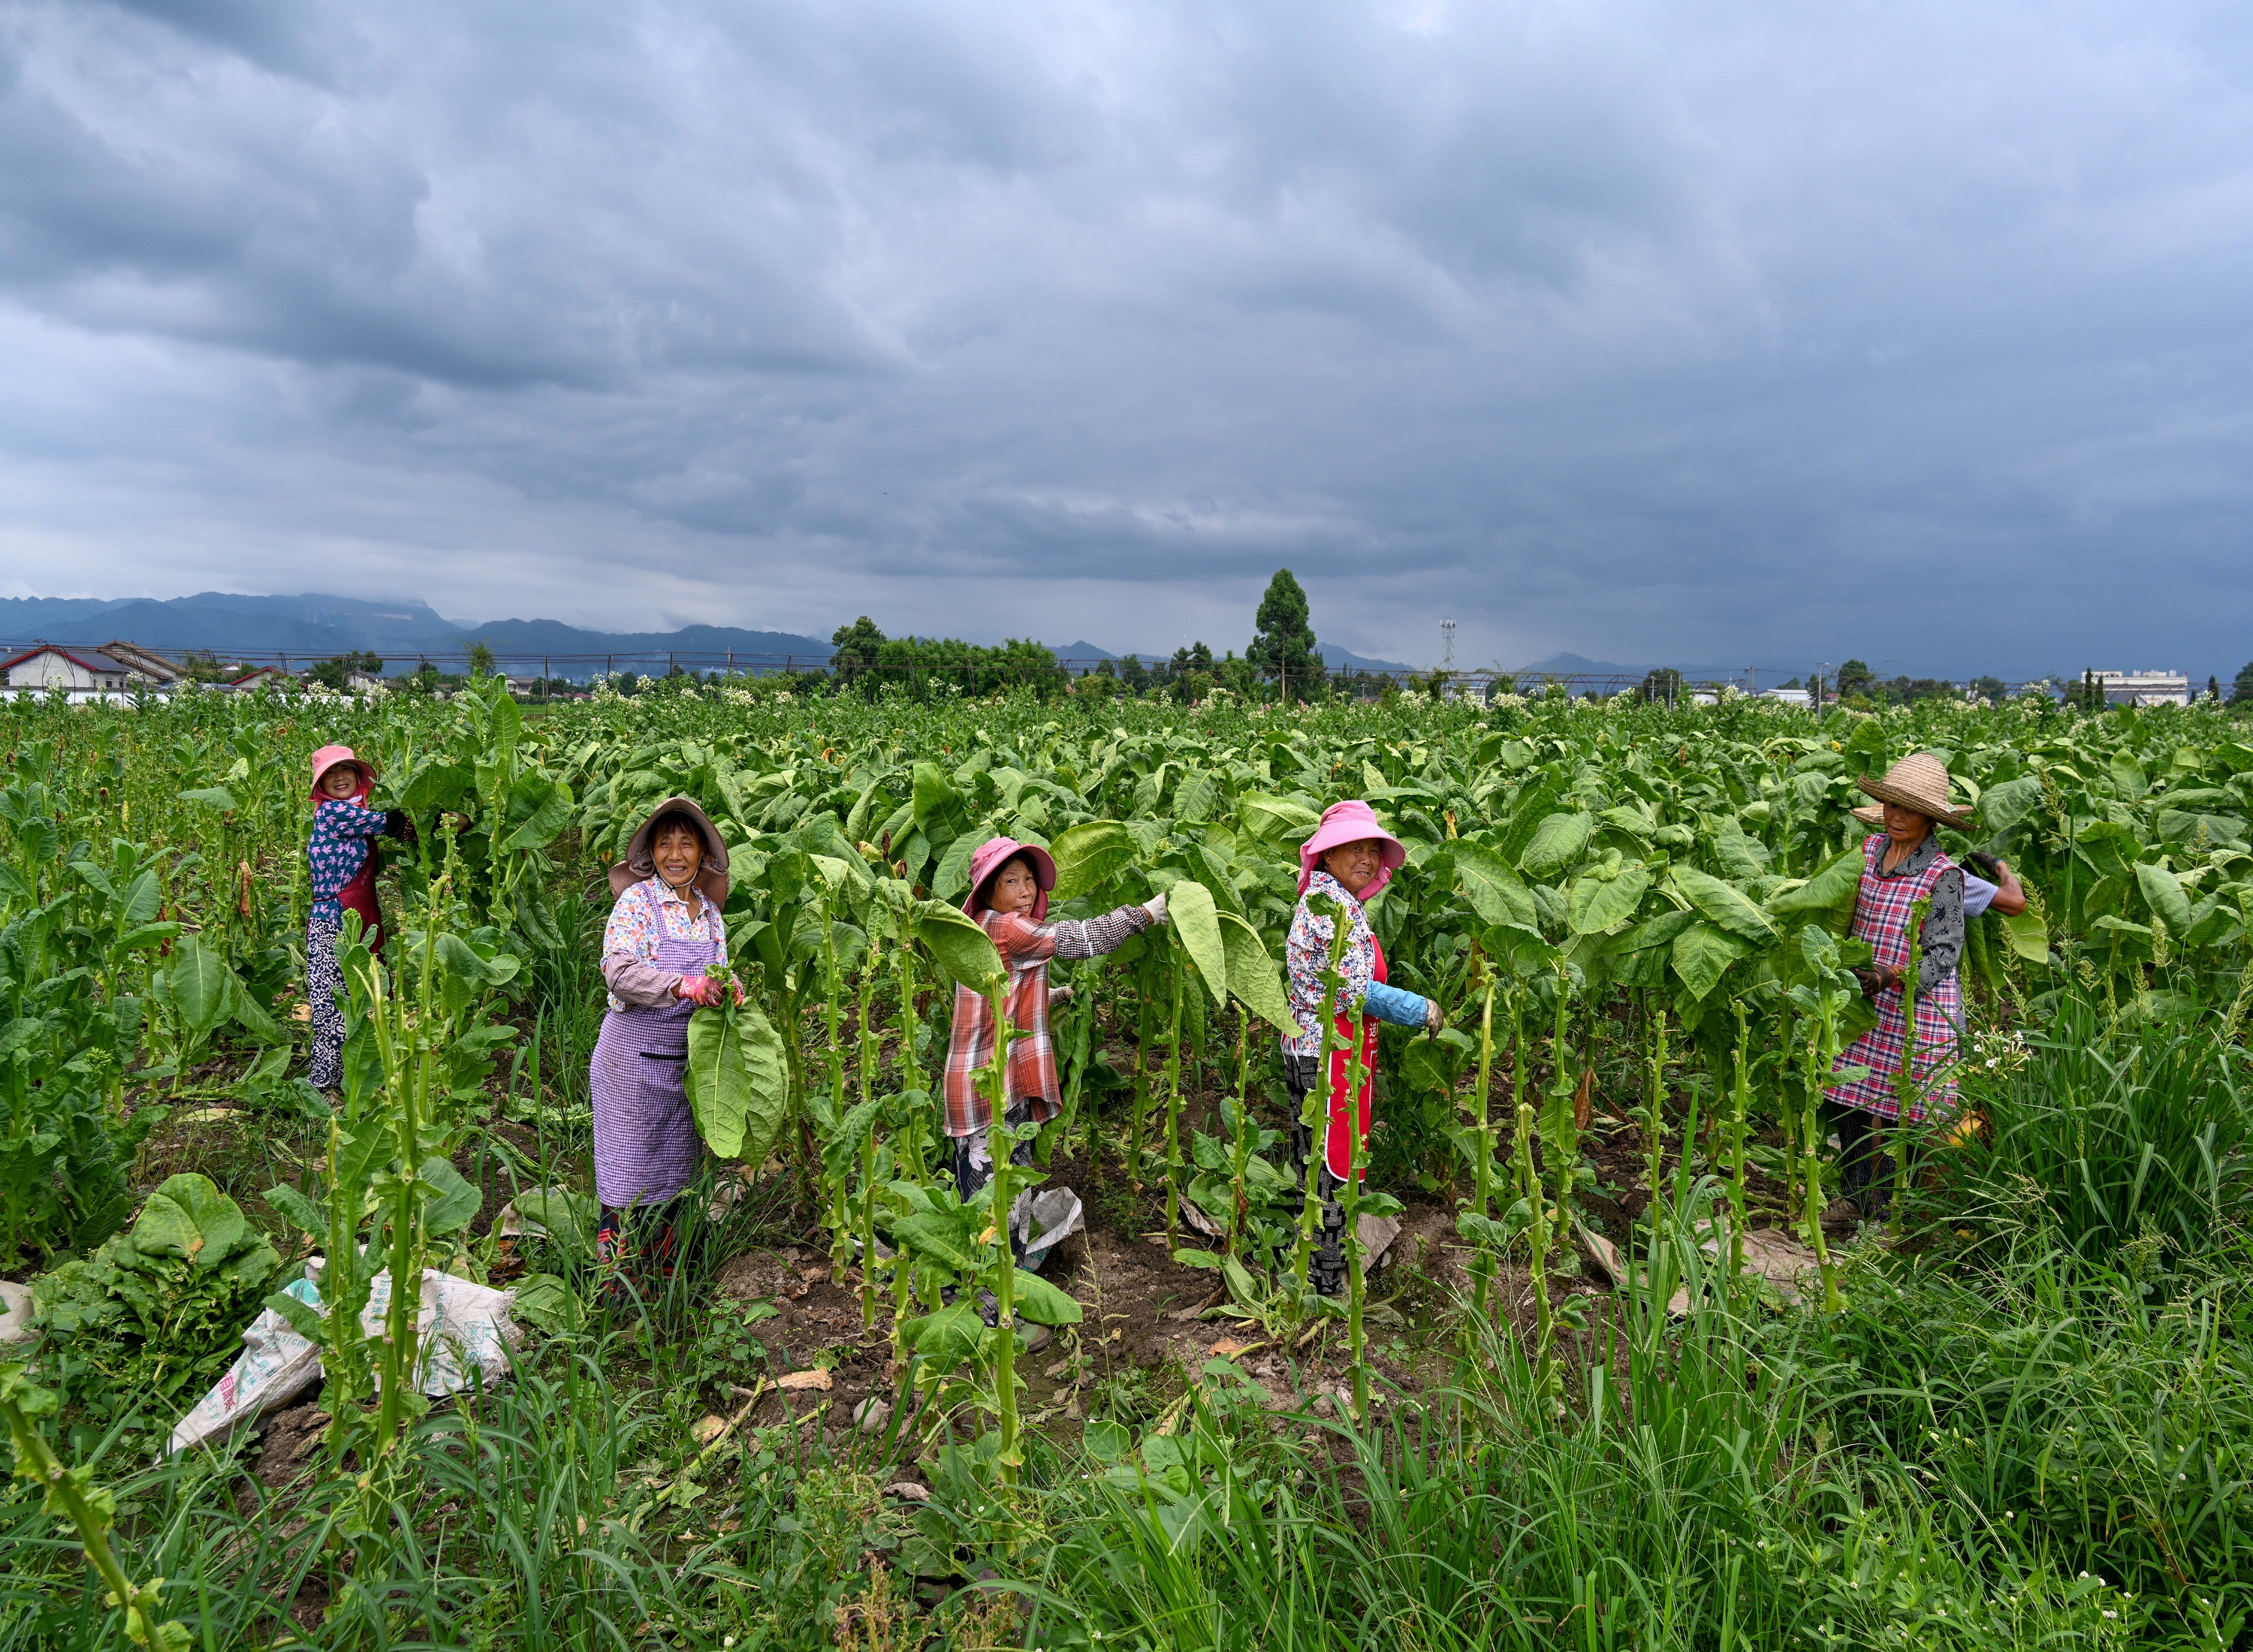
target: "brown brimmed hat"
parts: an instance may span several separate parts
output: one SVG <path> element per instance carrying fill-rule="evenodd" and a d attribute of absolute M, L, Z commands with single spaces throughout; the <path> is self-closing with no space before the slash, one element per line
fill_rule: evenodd
<path fill-rule="evenodd" d="M 1933 753 L 1921 752 L 1909 755 L 1894 764 L 1880 781 L 1858 776 L 1856 785 L 1872 798 L 1918 812 L 1933 820 L 1966 832 L 1976 825 L 1969 811 L 1959 811 L 1951 800 L 1952 782 L 1945 764 Z M 1881 807 L 1860 807 L 1852 811 L 1857 818 L 1875 826 L 1884 823 Z"/>
<path fill-rule="evenodd" d="M 658 875 L 653 857 L 653 840 L 657 824 L 669 815 L 683 818 L 694 826 L 703 841 L 704 855 L 694 885 L 717 906 L 724 907 L 729 889 L 727 848 L 715 826 L 696 802 L 683 795 L 666 798 L 650 812 L 631 839 L 624 859 L 609 868 L 608 878 L 614 895 L 622 896 L 632 884 Z"/>

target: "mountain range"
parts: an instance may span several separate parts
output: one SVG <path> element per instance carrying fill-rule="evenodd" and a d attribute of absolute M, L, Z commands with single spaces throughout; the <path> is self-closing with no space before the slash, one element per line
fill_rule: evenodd
<path fill-rule="evenodd" d="M 307 660 L 364 651 L 378 654 L 393 671 L 412 666 L 422 656 L 457 663 L 471 645 L 482 641 L 513 670 L 534 672 L 544 657 L 557 676 L 583 677 L 604 668 L 663 671 L 673 654 L 709 655 L 717 666 L 731 652 L 747 664 L 825 663 L 833 651 L 828 642 L 794 633 L 698 625 L 667 632 L 612 633 L 586 630 L 551 620 L 503 619 L 471 626 L 450 622 L 421 601 L 374 602 L 321 595 L 253 596 L 213 592 L 169 600 L 31 598 L 0 599 L 0 640 L 18 645 L 38 640 L 93 645 L 120 638 L 162 651 L 205 650 L 237 656 L 298 655 Z"/>
<path fill-rule="evenodd" d="M 173 599 L 0 598 L 0 645 L 12 649 L 38 641 L 94 645 L 118 638 L 163 652 L 209 651 L 234 657 L 287 656 L 307 661 L 366 651 L 384 658 L 390 671 L 407 670 L 423 657 L 457 665 L 472 645 L 482 641 L 508 670 L 530 675 L 545 661 L 553 675 L 581 679 L 606 669 L 661 673 L 680 655 L 701 670 L 724 665 L 731 655 L 740 666 L 813 666 L 828 660 L 833 645 L 818 638 L 787 632 L 697 624 L 666 632 L 603 633 L 548 619 L 502 619 L 469 626 L 447 620 L 420 600 L 379 602 L 324 595 L 262 596 L 209 592 Z M 1407 667 L 1326 645 L 1321 649 L 1329 666 L 1399 672 Z M 1083 640 L 1053 648 L 1060 659 L 1115 659 L 1124 657 Z"/>

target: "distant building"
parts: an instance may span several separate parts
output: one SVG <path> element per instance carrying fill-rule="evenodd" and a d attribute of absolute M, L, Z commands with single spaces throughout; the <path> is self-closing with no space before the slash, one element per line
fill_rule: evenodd
<path fill-rule="evenodd" d="M 2135 672 L 2095 671 L 2091 674 L 2101 687 L 2106 703 L 2142 707 L 2163 705 L 2187 706 L 2190 699 L 2190 684 L 2187 674 L 2174 672 L 2146 670 Z"/>
<path fill-rule="evenodd" d="M 248 691 L 270 685 L 284 685 L 295 680 L 290 673 L 271 666 L 260 666 L 247 670 L 224 685 L 227 688 L 239 691 Z"/>
<path fill-rule="evenodd" d="M 355 669 L 346 674 L 345 687 L 352 692 L 364 694 L 380 688 L 387 688 L 389 685 L 380 673 Z"/>
<path fill-rule="evenodd" d="M 185 680 L 187 673 L 184 666 L 170 658 L 129 641 L 113 640 L 101 647 L 101 652 L 125 665 L 135 679 L 158 688 L 170 688 Z"/>
<path fill-rule="evenodd" d="M 1780 687 L 1761 691 L 1758 697 L 1800 708 L 1810 708 L 1812 703 L 1811 691 L 1804 688 L 1790 687 Z"/>
<path fill-rule="evenodd" d="M 72 648 L 39 642 L 0 662 L 10 691 L 46 693 L 62 689 L 73 700 L 129 693 L 136 677 L 134 667 L 126 660 L 115 658 L 104 650 Z"/>

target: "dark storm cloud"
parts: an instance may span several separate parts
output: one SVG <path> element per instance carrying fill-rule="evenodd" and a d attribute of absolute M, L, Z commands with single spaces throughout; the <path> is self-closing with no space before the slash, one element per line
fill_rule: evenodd
<path fill-rule="evenodd" d="M 866 610 L 891 629 L 1090 637 L 1113 647 L 1241 644 L 1266 575 L 1287 561 L 1310 587 L 1322 634 L 1367 652 L 1428 659 L 1442 612 L 1460 619 L 1459 657 L 1517 661 L 1550 652 L 1788 665 L 1857 652 L 1915 671 L 2176 662 L 2207 671 L 2252 653 L 2253 46 L 2240 11 L 2215 5 L 1777 6 L 888 3 L 363 5 L 236 0 L 0 3 L 0 563 L 17 594 L 306 589 L 423 596 L 461 619 L 536 613 L 606 624 L 715 620 L 811 631 Z"/>

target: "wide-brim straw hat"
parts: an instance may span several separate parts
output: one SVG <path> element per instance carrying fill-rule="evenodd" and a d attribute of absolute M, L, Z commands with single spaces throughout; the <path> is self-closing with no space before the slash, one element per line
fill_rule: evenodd
<path fill-rule="evenodd" d="M 653 838 L 657 823 L 669 814 L 684 817 L 695 826 L 703 842 L 703 861 L 694 883 L 715 905 L 724 908 L 729 886 L 728 851 L 715 826 L 695 801 L 683 795 L 666 798 L 649 812 L 630 841 L 624 858 L 609 868 L 608 878 L 614 895 L 622 896 L 635 883 L 658 875 L 653 857 Z"/>
<path fill-rule="evenodd" d="M 1932 753 L 1922 752 L 1908 755 L 1893 765 L 1880 781 L 1858 776 L 1856 784 L 1867 796 L 1915 811 L 1936 821 L 1968 832 L 1976 825 L 1971 812 L 1957 809 L 1952 799 L 1952 781 L 1944 763 Z M 1852 811 L 1857 818 L 1873 825 L 1883 825 L 1882 807 L 1859 807 Z"/>

